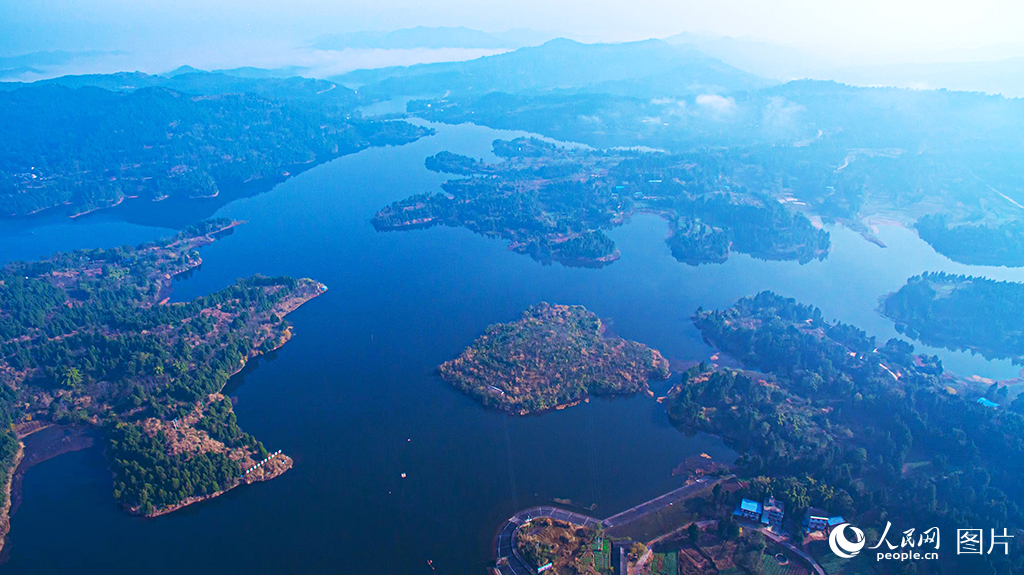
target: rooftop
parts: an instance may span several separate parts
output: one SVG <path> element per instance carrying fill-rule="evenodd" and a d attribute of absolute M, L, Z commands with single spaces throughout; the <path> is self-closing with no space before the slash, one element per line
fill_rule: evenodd
<path fill-rule="evenodd" d="M 819 508 L 812 507 L 807 509 L 805 516 L 809 518 L 813 518 L 828 519 L 829 515 L 827 512 Z"/>
<path fill-rule="evenodd" d="M 762 505 L 758 502 L 746 499 L 742 499 L 740 506 L 740 510 L 752 512 L 760 514 L 762 510 Z"/>
<path fill-rule="evenodd" d="M 784 512 L 785 508 L 784 502 L 778 500 L 773 497 L 769 497 L 764 500 L 764 505 L 765 510 L 774 510 L 780 512 Z"/>

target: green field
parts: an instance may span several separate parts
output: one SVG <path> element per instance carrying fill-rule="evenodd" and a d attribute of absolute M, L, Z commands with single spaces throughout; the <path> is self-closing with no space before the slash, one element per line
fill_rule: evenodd
<path fill-rule="evenodd" d="M 605 572 L 610 570 L 610 566 L 611 542 L 606 538 L 598 538 L 592 546 L 594 557 L 594 561 L 595 569 L 600 572 Z"/>
<path fill-rule="evenodd" d="M 677 565 L 678 556 L 676 552 L 671 552 L 667 553 L 655 553 L 649 567 L 649 575 L 678 575 L 678 563 Z"/>

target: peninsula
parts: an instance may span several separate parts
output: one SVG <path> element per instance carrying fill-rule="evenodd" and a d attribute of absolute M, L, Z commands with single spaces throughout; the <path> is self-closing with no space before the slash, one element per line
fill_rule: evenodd
<path fill-rule="evenodd" d="M 521 415 L 574 404 L 591 395 L 628 394 L 647 390 L 649 379 L 666 379 L 669 375 L 669 364 L 658 351 L 636 342 L 604 337 L 605 328 L 598 317 L 581 306 L 554 305 L 543 303 L 530 307 L 518 321 L 493 325 L 457 358 L 442 364 L 439 369 L 442 378 L 486 405 Z"/>
<path fill-rule="evenodd" d="M 59 253 L 43 261 L 12 263 L 0 270 L 0 413 L 4 430 L 0 435 L 0 484 L 4 485 L 2 527 L 5 536 L 13 472 L 23 455 L 22 437 L 51 425 L 93 427 L 107 437 L 115 500 L 131 513 L 153 517 L 222 493 L 240 484 L 273 478 L 291 467 L 291 459 L 279 452 L 269 453 L 262 443 L 239 428 L 229 400 L 219 393 L 230 378 L 254 357 L 280 347 L 292 337 L 292 328 L 283 317 L 326 289 L 314 280 L 256 276 L 187 303 L 167 303 L 174 277 L 201 265 L 197 249 L 229 233 L 241 222 L 219 219 L 192 226 L 173 237 L 145 245 Z"/>
<path fill-rule="evenodd" d="M 1018 526 L 1024 519 L 1018 507 L 994 505 L 1024 488 L 1018 467 L 1024 448 L 1019 432 L 1024 426 L 1024 398 L 995 409 L 976 400 L 986 392 L 984 386 L 946 373 L 937 357 L 914 353 L 914 346 L 896 337 L 881 345 L 857 327 L 824 319 L 821 309 L 764 291 L 723 310 L 698 310 L 692 319 L 706 341 L 744 364 L 744 371 L 702 365 L 688 370 L 664 399 L 670 419 L 679 429 L 717 434 L 740 453 L 737 474 L 763 484 L 760 494 L 773 493 L 799 508 L 822 506 L 848 519 L 883 509 L 905 523 L 942 524 L 955 519 L 967 523 L 1003 522 Z"/>
<path fill-rule="evenodd" d="M 135 74 L 90 75 L 5 87 L 0 93 L 0 217 L 24 216 L 47 210 L 75 215 L 119 205 L 126 200 L 209 199 L 260 181 L 269 185 L 308 167 L 374 146 L 407 144 L 433 132 L 406 122 L 363 119 L 352 114 L 360 99 L 354 92 L 328 82 L 298 78 L 249 80 L 195 71 L 170 77 Z"/>

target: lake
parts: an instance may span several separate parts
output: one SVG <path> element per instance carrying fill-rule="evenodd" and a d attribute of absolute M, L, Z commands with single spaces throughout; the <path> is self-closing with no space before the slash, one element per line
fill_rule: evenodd
<path fill-rule="evenodd" d="M 273 450 L 281 449 L 295 460 L 295 468 L 274 481 L 246 487 L 157 519 L 134 518 L 116 508 L 102 444 L 33 467 L 25 477 L 22 504 L 13 517 L 7 573 L 64 574 L 75 571 L 113 573 L 430 573 L 428 558 L 439 573 L 483 574 L 497 528 L 515 510 L 559 498 L 597 507 L 593 515 L 605 517 L 681 485 L 671 471 L 687 457 L 704 452 L 728 461 L 736 455 L 713 436 L 686 436 L 671 427 L 661 406 L 647 396 L 596 400 L 566 410 L 528 417 L 512 417 L 483 408 L 433 375 L 437 365 L 455 356 L 491 323 L 513 320 L 528 306 L 542 301 L 584 305 L 604 319 L 614 334 L 656 347 L 678 367 L 713 355 L 688 319 L 698 306 L 721 308 L 766 288 L 820 306 L 826 316 L 857 325 L 883 341 L 897 335 L 890 322 L 876 312 L 879 297 L 900 287 L 911 274 L 942 270 L 1024 282 L 1024 270 L 963 266 L 937 254 L 911 231 L 897 226 L 879 229 L 884 250 L 843 227 L 831 228 L 833 252 L 823 263 L 765 262 L 734 253 L 725 264 L 693 267 L 674 261 L 664 240 L 669 228 L 660 218 L 646 215 L 610 232 L 622 259 L 601 270 L 542 264 L 507 250 L 505 242 L 446 227 L 404 232 L 377 233 L 369 222 L 377 209 L 415 193 L 436 191 L 447 176 L 426 171 L 423 159 L 443 149 L 491 160 L 490 141 L 524 135 L 474 126 L 433 125 L 438 134 L 406 146 L 371 149 L 315 167 L 264 192 L 211 207 L 215 215 L 249 221 L 229 236 L 201 250 L 204 265 L 174 289 L 176 302 L 208 293 L 254 273 L 315 278 L 330 289 L 289 316 L 297 334 L 283 349 L 252 364 L 228 385 L 241 426 Z M 73 221 L 46 217 L 1 224 L 0 260 L 32 258 L 57 250 L 139 243 L 172 233 L 187 206 L 128 204 Z M 958 374 L 1000 378 L 1016 377 L 1018 368 L 1009 363 L 918 345 Z"/>

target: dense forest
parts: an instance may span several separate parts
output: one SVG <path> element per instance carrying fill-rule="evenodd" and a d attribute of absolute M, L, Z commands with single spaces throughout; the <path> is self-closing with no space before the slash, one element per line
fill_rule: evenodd
<path fill-rule="evenodd" d="M 984 525 L 1019 527 L 1024 521 L 1019 495 L 1024 487 L 1018 464 L 1024 452 L 1024 399 L 1005 409 L 990 409 L 972 400 L 982 392 L 944 373 L 938 358 L 913 354 L 913 346 L 895 338 L 881 346 L 856 327 L 824 321 L 820 310 L 766 291 L 721 311 L 698 311 L 693 320 L 707 341 L 742 362 L 752 372 L 698 367 L 687 371 L 666 402 L 670 417 L 679 428 L 720 434 L 741 453 L 740 468 L 748 476 L 765 478 L 754 483 L 756 489 L 788 501 L 797 514 L 812 504 L 844 516 L 890 520 L 897 524 L 939 526 L 945 530 Z M 1020 555 L 988 557 L 1004 573 L 1012 561 L 1016 570 L 1022 568 Z"/>
<path fill-rule="evenodd" d="M 312 281 L 258 276 L 239 280 L 229 287 L 185 303 L 165 303 L 174 277 L 201 264 L 197 249 L 230 232 L 238 222 L 215 220 L 191 226 L 174 237 L 144 245 L 59 253 L 44 261 L 11 263 L 0 271 L 0 410 L 7 424 L 0 448 L 6 473 L 17 442 L 12 425 L 28 421 L 94 425 L 108 430 L 115 482 L 114 497 L 130 511 L 147 514 L 159 513 L 188 500 L 220 492 L 237 484 L 243 467 L 268 455 L 261 443 L 239 429 L 229 402 L 217 394 L 251 357 L 278 347 L 291 337 L 291 328 L 281 317 L 320 293 L 320 285 Z"/>
<path fill-rule="evenodd" d="M 897 330 L 928 345 L 956 350 L 970 350 L 990 359 L 1010 358 L 1017 364 L 1024 362 L 1024 284 L 940 272 L 923 274 L 910 278 L 900 290 L 887 296 L 880 305 L 883 313 L 895 322 Z"/>
<path fill-rule="evenodd" d="M 637 342 L 603 337 L 604 328 L 599 318 L 581 306 L 569 306 L 541 303 L 526 310 L 518 321 L 493 325 L 457 358 L 441 365 L 438 370 L 442 378 L 487 405 L 522 415 L 576 402 L 590 395 L 628 394 L 646 390 L 650 378 L 665 379 L 669 374 L 668 362 L 657 351 Z"/>
<path fill-rule="evenodd" d="M 415 195 L 378 211 L 373 223 L 378 229 L 387 230 L 438 225 L 464 226 L 480 234 L 501 236 L 511 242 L 510 248 L 544 262 L 557 261 L 567 265 L 604 266 L 618 258 L 618 251 L 604 230 L 620 225 L 636 213 L 657 213 L 669 221 L 672 234 L 667 241 L 675 259 L 694 265 L 724 261 L 733 250 L 764 259 L 796 260 L 802 263 L 826 257 L 831 244 L 829 234 L 798 212 L 746 187 L 741 181 L 723 175 L 722 166 L 735 160 L 714 150 L 676 155 L 622 151 L 596 151 L 579 148 L 564 148 L 535 139 L 520 138 L 512 141 L 494 141 L 494 151 L 504 161 L 493 165 L 445 151 L 427 159 L 428 169 L 470 176 L 445 182 L 442 193 Z"/>
<path fill-rule="evenodd" d="M 23 215 L 65 205 L 72 214 L 105 207 L 136 197 L 149 199 L 213 197 L 225 186 L 238 186 L 249 181 L 280 177 L 303 166 L 373 146 L 408 143 L 430 132 L 401 121 L 364 120 L 347 114 L 345 109 L 318 104 L 305 97 L 285 98 L 287 85 L 276 92 L 204 94 L 200 96 L 159 86 L 116 92 L 89 86 L 74 88 L 42 82 L 0 93 L 0 216 Z"/>

